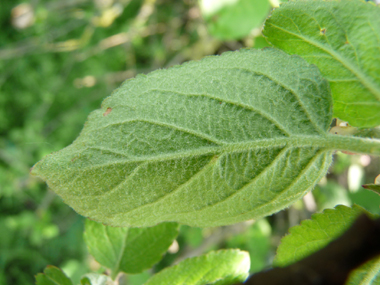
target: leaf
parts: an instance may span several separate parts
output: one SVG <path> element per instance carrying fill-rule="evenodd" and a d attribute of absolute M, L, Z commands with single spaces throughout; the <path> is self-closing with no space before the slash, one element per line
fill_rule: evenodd
<path fill-rule="evenodd" d="M 223 40 L 241 39 L 249 34 L 252 30 L 252 29 L 260 27 L 268 14 L 271 7 L 268 0 L 229 0 L 225 1 L 215 0 L 201 0 L 200 5 L 203 16 L 206 20 L 208 29 L 211 35 Z"/>
<path fill-rule="evenodd" d="M 376 193 L 379 194 L 380 194 L 380 184 L 366 184 L 362 185 L 363 188 L 371 190 Z"/>
<path fill-rule="evenodd" d="M 160 260 L 178 234 L 178 224 L 174 223 L 163 223 L 153 227 L 147 228 L 117 228 L 103 225 L 90 220 L 86 220 L 86 224 L 84 237 L 90 253 L 94 256 L 96 260 L 104 266 L 110 268 L 114 277 L 121 271 L 132 274 L 139 273 L 149 268 Z"/>
<path fill-rule="evenodd" d="M 380 175 L 378 175 L 375 179 L 374 184 L 366 184 L 362 185 L 363 188 L 371 190 L 376 193 L 380 195 Z"/>
<path fill-rule="evenodd" d="M 296 1 L 282 4 L 279 8 L 274 10 L 271 16 L 267 19 L 263 33 L 273 45 L 291 54 L 297 54 L 319 67 L 323 76 L 329 80 L 334 101 L 334 115 L 354 126 L 361 127 L 371 127 L 380 125 L 380 7 L 376 7 L 373 3 L 364 3 L 356 0 L 328 1 L 317 0 L 313 1 Z"/>
<path fill-rule="evenodd" d="M 189 285 L 218 284 L 219 285 L 226 284 L 234 284 L 237 282 L 243 282 L 248 276 L 250 265 L 249 253 L 234 249 L 229 250 L 224 250 L 214 251 L 202 256 L 186 259 L 174 266 L 169 267 L 156 274 L 147 281 L 144 285 L 164 285 L 168 284 L 175 285 L 180 285 L 184 284 Z"/>
<path fill-rule="evenodd" d="M 328 209 L 318 214 L 314 214 L 311 220 L 305 220 L 298 226 L 293 227 L 289 230 L 289 234 L 282 239 L 274 261 L 274 265 L 283 267 L 296 262 L 317 251 L 324 247 L 331 241 L 343 233 L 355 220 L 363 212 L 370 214 L 356 204 L 352 208 L 340 205 L 333 209 Z M 378 284 L 376 283 L 366 283 L 363 281 L 376 277 L 376 280 L 380 280 L 380 275 L 378 270 L 380 267 L 380 259 L 378 258 L 365 264 L 358 269 L 353 271 L 350 276 L 348 284 Z M 355 282 L 351 280 L 356 280 Z"/>
<path fill-rule="evenodd" d="M 147 228 L 119 228 L 107 226 L 101 224 L 87 219 L 85 225 L 85 229 L 84 238 L 90 252 L 100 264 L 111 269 L 113 278 L 121 271 L 131 274 L 139 273 L 151 267 L 160 260 L 178 234 L 178 224 L 174 223 L 163 223 L 153 227 Z"/>
<path fill-rule="evenodd" d="M 193 226 L 205 227 L 231 224 L 272 214 L 290 205 L 309 191 L 325 174 L 331 162 L 333 149 L 380 154 L 380 141 L 327 134 L 332 118 L 332 109 L 328 83 L 321 77 L 317 68 L 308 64 L 302 59 L 274 49 L 264 50 L 244 50 L 206 58 L 198 62 L 192 62 L 166 70 L 161 70 L 127 81 L 102 103 L 102 109 L 92 112 L 79 137 L 69 146 L 59 152 L 49 155 L 33 167 L 32 174 L 42 177 L 63 200 L 80 214 L 109 225 L 120 226 L 149 226 L 166 221 L 174 221 Z"/>
<path fill-rule="evenodd" d="M 36 285 L 73 285 L 72 281 L 68 278 L 62 270 L 54 266 L 50 265 L 49 265 L 45 268 L 44 273 L 38 273 L 36 276 Z"/>
<path fill-rule="evenodd" d="M 110 277 L 105 275 L 94 273 L 89 273 L 87 274 L 81 278 L 81 285 L 113 285 L 115 284 Z"/>
<path fill-rule="evenodd" d="M 355 270 L 351 273 L 346 285 L 376 285 L 380 284 L 380 258 L 377 258 L 367 263 Z"/>

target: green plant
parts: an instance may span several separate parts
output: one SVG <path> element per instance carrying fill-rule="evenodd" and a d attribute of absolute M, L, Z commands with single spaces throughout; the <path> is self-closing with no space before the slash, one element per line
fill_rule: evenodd
<path fill-rule="evenodd" d="M 290 2 L 275 10 L 267 20 L 263 33 L 271 44 L 282 49 L 244 50 L 206 58 L 198 62 L 191 62 L 165 70 L 156 71 L 127 81 L 102 103 L 102 108 L 91 113 L 79 137 L 68 147 L 43 159 L 33 167 L 32 174 L 42 177 L 64 201 L 79 213 L 105 225 L 87 220 L 85 239 L 93 256 L 104 266 L 111 269 L 111 277 L 115 278 L 121 272 L 133 274 L 149 268 L 157 261 L 176 237 L 178 224 L 202 227 L 221 226 L 267 216 L 291 205 L 309 192 L 326 173 L 335 150 L 380 155 L 380 140 L 359 137 L 360 129 L 377 127 L 380 123 L 380 9 L 373 4 L 355 0 L 333 1 L 316 1 Z M 246 279 L 250 263 L 245 252 L 237 250 L 225 250 L 186 260 L 153 276 L 147 284 L 196 284 L 231 284 Z M 356 206 L 351 208 L 341 207 L 315 215 L 311 221 L 293 229 L 279 249 L 275 263 L 282 266 L 296 261 L 319 249 L 345 230 L 353 219 L 365 210 Z M 377 284 L 380 280 L 380 258 L 369 262 L 350 276 L 349 284 Z M 37 284 L 72 284 L 59 269 L 50 267 L 42 274 L 37 276 Z M 333 117 L 345 120 L 354 127 L 349 136 L 329 133 Z M 110 277 L 91 274 L 82 279 L 82 284 L 106 284 Z M 310 240 L 305 246 L 298 240 L 297 232 L 304 232 L 302 236 Z M 318 230 L 304 230 L 309 226 Z M 188 269 L 194 274 L 186 275 Z"/>

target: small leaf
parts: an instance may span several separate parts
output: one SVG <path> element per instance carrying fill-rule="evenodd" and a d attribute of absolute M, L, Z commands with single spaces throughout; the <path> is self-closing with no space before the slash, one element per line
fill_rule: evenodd
<path fill-rule="evenodd" d="M 363 188 L 371 190 L 380 195 L 380 175 L 378 175 L 375 179 L 374 184 L 366 184 L 362 185 Z"/>
<path fill-rule="evenodd" d="M 68 278 L 62 270 L 54 266 L 49 265 L 45 268 L 44 273 L 40 273 L 36 275 L 36 285 L 73 285 L 72 281 Z"/>
<path fill-rule="evenodd" d="M 380 258 L 375 258 L 375 259 L 371 261 L 366 263 L 351 273 L 347 282 L 346 281 L 346 285 L 379 285 L 380 283 Z"/>
<path fill-rule="evenodd" d="M 331 241 L 343 233 L 355 220 L 363 212 L 370 214 L 363 209 L 355 204 L 352 208 L 344 206 L 338 206 L 334 209 L 328 209 L 318 214 L 314 214 L 311 220 L 305 220 L 298 226 L 293 227 L 289 230 L 289 234 L 282 239 L 274 261 L 274 265 L 283 267 L 296 262 L 319 250 L 325 246 Z M 376 259 L 367 263 L 356 270 L 350 276 L 350 280 L 359 280 L 362 282 L 370 276 L 378 276 L 375 278 L 380 278 L 379 270 L 380 266 L 380 259 Z M 349 284 L 378 284 L 376 283 L 346 283 Z"/>
<path fill-rule="evenodd" d="M 371 190 L 378 194 L 380 194 L 380 184 L 365 184 L 361 186 L 363 187 L 363 188 Z"/>
<path fill-rule="evenodd" d="M 81 285 L 116 285 L 109 276 L 104 275 L 95 273 L 91 273 L 84 275 L 81 279 Z"/>
<path fill-rule="evenodd" d="M 104 225 L 90 220 L 86 220 L 84 238 L 90 252 L 99 263 L 112 270 L 112 276 L 115 277 L 118 273 L 122 271 L 126 273 L 135 274 L 151 267 L 160 260 L 178 234 L 178 224 L 174 223 L 164 223 L 148 228 L 118 228 Z"/>
<path fill-rule="evenodd" d="M 187 259 L 174 266 L 167 268 L 156 274 L 147 281 L 144 285 L 164 285 L 169 284 L 174 285 L 179 284 L 193 285 L 216 284 L 221 285 L 234 284 L 238 282 L 243 282 L 248 276 L 250 265 L 249 253 L 243 251 L 230 249 L 232 250 L 221 250 L 208 253 L 208 254 L 197 257 Z"/>
<path fill-rule="evenodd" d="M 80 214 L 109 225 L 120 226 L 148 226 L 167 221 L 174 221 L 189 225 L 203 227 L 224 225 L 265 216 L 287 207 L 307 193 L 325 174 L 330 164 L 333 150 L 380 154 L 380 141 L 326 134 L 332 119 L 332 106 L 328 82 L 321 77 L 318 69 L 297 56 L 290 56 L 278 50 L 270 48 L 262 50 L 244 50 L 206 58 L 197 62 L 192 62 L 165 70 L 160 70 L 128 80 L 102 103 L 102 109 L 93 111 L 79 137 L 69 147 L 48 156 L 34 166 L 31 172 L 46 180 L 49 186 Z M 103 115 L 109 108 L 113 109 L 107 116 Z"/>
<path fill-rule="evenodd" d="M 273 45 L 291 54 L 297 54 L 319 67 L 323 76 L 329 80 L 334 101 L 334 115 L 356 127 L 372 127 L 380 124 L 380 8 L 373 4 L 355 0 L 331 1 L 315 0 L 317 1 L 292 1 L 283 4 L 272 12 L 271 16 L 267 19 L 263 33 Z"/>
<path fill-rule="evenodd" d="M 210 34 L 220 39 L 225 40 L 240 39 L 248 35 L 253 29 L 261 26 L 265 19 L 271 7 L 268 0 L 232 0 L 227 1 L 213 0 L 202 0 L 200 3 L 201 10 L 207 24 Z"/>

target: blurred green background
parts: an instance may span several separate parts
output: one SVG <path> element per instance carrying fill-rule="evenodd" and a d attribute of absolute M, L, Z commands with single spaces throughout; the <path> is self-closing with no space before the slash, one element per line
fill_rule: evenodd
<path fill-rule="evenodd" d="M 69 145 L 79 133 L 89 113 L 100 106 L 102 100 L 125 80 L 133 77 L 138 73 L 147 73 L 158 68 L 165 68 L 191 60 L 197 60 L 207 55 L 217 54 L 246 47 L 262 48 L 268 45 L 261 35 L 261 27 L 271 8 L 278 5 L 278 1 L 258 0 L 182 0 L 57 0 L 53 1 L 39 0 L 20 1 L 16 0 L 1 0 L 0 5 L 0 284 L 34 284 L 34 276 L 49 264 L 60 267 L 77 282 L 81 275 L 92 270 L 102 272 L 102 268 L 88 255 L 82 236 L 85 219 L 78 215 L 50 191 L 42 181 L 29 175 L 29 169 L 45 155 Z M 290 208 L 268 218 L 255 222 L 251 221 L 227 227 L 204 229 L 182 226 L 180 235 L 162 261 L 149 271 L 137 275 L 123 277 L 123 284 L 141 284 L 153 273 L 175 262 L 218 248 L 240 248 L 250 252 L 252 261 L 251 272 L 259 271 L 269 266 L 274 255 L 276 246 L 289 227 L 310 216 L 312 212 L 340 204 L 350 205 L 355 202 L 375 213 L 379 213 L 380 198 L 376 194 L 361 188 L 362 183 L 373 183 L 374 177 L 380 173 L 380 159 L 371 157 L 338 153 L 326 179 L 322 180 L 313 192 Z"/>

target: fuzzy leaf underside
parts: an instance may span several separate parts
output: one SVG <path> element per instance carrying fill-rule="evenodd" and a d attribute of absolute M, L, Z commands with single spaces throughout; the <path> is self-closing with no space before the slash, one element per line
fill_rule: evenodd
<path fill-rule="evenodd" d="M 334 115 L 356 127 L 371 127 L 380 125 L 380 7 L 376 7 L 371 1 L 367 3 L 356 0 L 328 1 L 315 0 L 313 1 L 296 1 L 283 4 L 272 12 L 271 16 L 267 19 L 263 33 L 271 44 L 291 54 L 298 54 L 309 62 L 318 66 L 323 76 L 329 81 L 334 102 Z"/>
<path fill-rule="evenodd" d="M 121 271 L 130 274 L 135 274 L 151 267 L 160 260 L 178 234 L 178 224 L 174 223 L 162 223 L 153 227 L 143 228 L 113 227 L 105 225 L 86 219 L 84 238 L 90 252 L 97 261 L 102 265 L 111 269 L 114 277 Z"/>
<path fill-rule="evenodd" d="M 325 174 L 331 162 L 332 144 L 336 139 L 326 134 L 332 117 L 332 103 L 328 82 L 321 77 L 318 69 L 297 56 L 291 56 L 270 47 L 262 51 L 244 50 L 209 57 L 197 62 L 191 62 L 165 70 L 159 70 L 127 81 L 102 103 L 102 109 L 91 113 L 80 135 L 70 146 L 46 157 L 32 168 L 32 173 L 46 180 L 50 188 L 79 213 L 99 222 L 116 226 L 149 226 L 166 221 L 174 221 L 189 225 L 203 227 L 224 225 L 272 214 L 288 206 L 308 192 Z"/>
<path fill-rule="evenodd" d="M 356 219 L 361 213 L 365 212 L 368 214 L 364 209 L 358 206 L 348 207 L 339 205 L 334 209 L 327 209 L 322 213 L 314 214 L 311 220 L 305 220 L 299 225 L 291 228 L 288 235 L 283 238 L 277 252 L 274 262 L 274 266 L 286 266 L 300 260 L 321 249 L 334 239 L 344 232 Z M 351 285 L 364 285 L 379 284 L 380 280 L 380 257 L 365 264 L 352 272 L 347 283 Z"/>
<path fill-rule="evenodd" d="M 222 285 L 235 284 L 238 282 L 243 282 L 248 276 L 250 265 L 250 258 L 248 252 L 246 252 L 234 249 L 216 251 L 197 257 L 187 259 L 174 266 L 167 268 L 156 274 L 145 283 L 145 285 L 164 285 L 168 284 L 175 285 L 183 285 L 181 284 L 192 285 L 215 284 Z"/>

